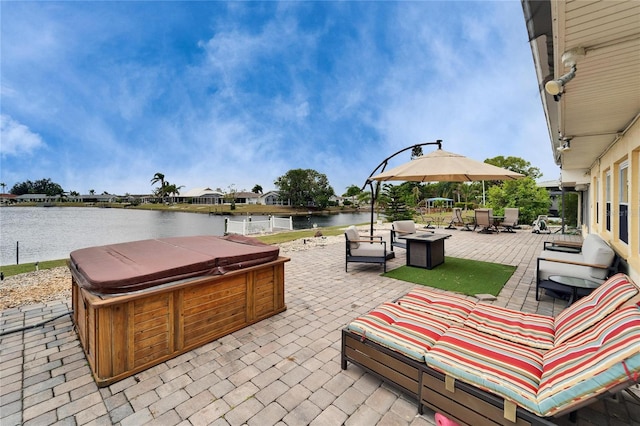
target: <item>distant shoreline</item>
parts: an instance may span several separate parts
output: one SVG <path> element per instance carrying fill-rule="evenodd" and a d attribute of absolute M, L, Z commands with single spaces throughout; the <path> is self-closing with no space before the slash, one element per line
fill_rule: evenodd
<path fill-rule="evenodd" d="M 255 215 L 273 215 L 302 216 L 314 214 L 362 213 L 370 211 L 368 206 L 362 208 L 346 207 L 331 207 L 324 209 L 299 208 L 273 205 L 236 204 L 235 209 L 231 209 L 229 204 L 221 205 L 191 204 L 182 203 L 178 204 L 153 204 L 149 203 L 137 205 L 133 205 L 129 203 L 82 203 L 60 202 L 46 204 L 33 202 L 24 202 L 10 205 L 4 205 L 3 207 L 19 208 L 20 207 L 40 207 L 44 208 L 59 207 L 114 208 L 143 210 L 156 211 L 176 211 L 202 214 L 240 216 Z"/>

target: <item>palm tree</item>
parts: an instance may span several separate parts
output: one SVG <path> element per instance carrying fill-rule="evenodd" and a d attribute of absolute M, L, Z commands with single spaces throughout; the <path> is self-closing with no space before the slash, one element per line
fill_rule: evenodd
<path fill-rule="evenodd" d="M 471 197 L 475 196 L 478 192 L 474 183 L 463 183 L 463 184 L 459 186 L 459 191 L 462 196 L 464 200 L 465 205 L 465 209 L 466 211 L 468 201 Z"/>
<path fill-rule="evenodd" d="M 413 187 L 411 191 L 413 197 L 416 204 L 417 205 L 419 204 L 421 193 L 421 189 L 419 185 L 417 185 Z"/>
<path fill-rule="evenodd" d="M 159 182 L 161 183 L 161 187 L 164 187 L 165 185 L 165 175 L 161 173 L 158 172 L 157 174 L 156 172 L 151 180 L 151 184 L 153 185 Z"/>
<path fill-rule="evenodd" d="M 157 174 L 156 172 L 150 182 L 153 185 L 157 183 L 160 183 L 160 186 L 161 188 L 165 186 L 166 184 L 165 179 L 165 175 L 161 173 L 158 172 Z"/>
<path fill-rule="evenodd" d="M 161 199 L 164 197 L 165 193 L 165 187 L 167 184 L 167 182 L 165 182 L 165 175 L 159 172 L 156 172 L 150 182 L 153 185 L 157 183 L 160 183 L 160 187 L 156 192 L 156 193 Z"/>
<path fill-rule="evenodd" d="M 165 185 L 163 188 L 163 196 L 166 196 L 171 195 L 173 198 L 172 202 L 175 202 L 175 195 L 176 196 L 180 194 L 180 189 L 184 187 L 185 186 L 176 186 L 175 184 L 171 184 L 167 181 Z"/>
<path fill-rule="evenodd" d="M 464 184 L 463 182 L 456 184 L 453 190 L 455 200 L 453 201 L 458 202 L 462 201 L 461 200 L 461 193 L 463 189 L 462 188 Z"/>
<path fill-rule="evenodd" d="M 422 156 L 423 155 L 423 151 L 421 146 L 416 146 L 412 148 L 411 155 L 411 159 L 414 159 Z"/>
<path fill-rule="evenodd" d="M 0 187 L 2 187 L 2 193 L 5 193 L 6 183 L 2 182 L 1 184 L 0 182 Z"/>
<path fill-rule="evenodd" d="M 356 196 L 359 203 L 364 204 L 369 204 L 371 201 L 371 192 L 369 191 L 361 191 L 361 192 L 356 195 L 358 196 Z"/>

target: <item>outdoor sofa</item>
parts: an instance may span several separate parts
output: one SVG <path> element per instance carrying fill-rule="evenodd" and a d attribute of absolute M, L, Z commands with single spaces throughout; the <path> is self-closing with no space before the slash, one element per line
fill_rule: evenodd
<path fill-rule="evenodd" d="M 614 394 L 638 382 L 640 371 L 640 298 L 638 286 L 623 274 L 617 274 L 587 296 L 568 307 L 555 317 L 527 313 L 479 302 L 466 297 L 419 287 L 392 302 L 385 303 L 354 320 L 342 332 L 341 368 L 346 369 L 349 361 L 417 399 L 420 414 L 425 406 L 461 424 L 472 425 L 552 425 L 555 417 L 569 413 L 604 396 Z"/>
<path fill-rule="evenodd" d="M 548 281 L 550 277 L 555 275 L 573 277 L 599 282 L 614 274 L 617 268 L 616 262 L 620 259 L 616 257 L 615 251 L 597 234 L 590 234 L 585 237 L 580 250 L 571 250 L 560 251 L 546 244 L 537 259 L 536 283 L 536 300 L 539 300 L 539 292 L 543 281 Z"/>

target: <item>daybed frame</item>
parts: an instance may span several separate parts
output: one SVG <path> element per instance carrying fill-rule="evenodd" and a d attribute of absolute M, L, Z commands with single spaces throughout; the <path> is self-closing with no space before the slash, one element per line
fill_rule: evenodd
<path fill-rule="evenodd" d="M 537 416 L 519 407 L 516 411 L 517 421 L 513 423 L 503 417 L 505 406 L 503 399 L 460 381 L 455 381 L 455 391 L 449 391 L 445 382 L 445 375 L 429 367 L 424 363 L 419 362 L 364 338 L 346 329 L 342 329 L 342 349 L 341 366 L 344 371 L 348 362 L 355 364 L 397 389 L 409 395 L 418 401 L 418 412 L 422 415 L 424 406 L 455 420 L 459 423 L 474 426 L 519 425 L 554 426 L 555 422 Z"/>
<path fill-rule="evenodd" d="M 640 294 L 626 275 L 617 274 L 586 298 L 555 317 L 552 324 L 544 320 L 547 316 L 519 316 L 519 312 L 485 304 L 468 304 L 467 299 L 444 295 L 419 288 L 392 302 L 384 304 L 351 323 L 342 330 L 341 368 L 345 370 L 349 361 L 417 400 L 420 415 L 425 406 L 463 425 L 523 425 L 552 426 L 555 418 L 568 414 L 572 417 L 577 409 L 624 390 L 638 382 L 640 374 L 637 330 L 639 325 Z M 559 345 L 550 347 L 549 374 L 545 379 L 545 414 L 537 414 L 522 407 L 499 391 L 492 393 L 489 382 L 500 373 L 500 363 L 509 361 L 509 345 L 516 354 L 519 348 L 532 348 L 531 354 L 547 350 L 538 344 L 556 344 L 547 338 L 550 331 Z M 548 402 L 553 400 L 548 391 L 557 386 L 559 392 L 568 392 L 571 386 L 563 387 L 562 382 L 573 374 L 582 373 L 583 384 L 588 371 L 593 371 L 592 382 L 586 385 L 585 394 L 563 395 L 555 409 Z M 479 375 L 475 380 L 455 379 L 464 376 L 475 363 L 481 363 L 483 357 L 492 355 L 492 348 L 501 347 L 499 340 L 504 340 L 505 356 L 493 364 L 488 364 L 486 377 Z M 468 363 L 457 366 L 457 360 L 465 358 L 465 352 L 481 346 L 485 334 L 487 338 L 486 353 L 470 358 Z M 511 337 L 517 344 L 496 336 L 511 329 L 515 329 Z M 622 348 L 628 348 L 624 359 L 615 358 L 615 353 Z M 516 366 L 504 375 L 516 380 L 523 376 L 508 375 L 510 371 L 526 371 Z M 440 336 L 440 331 L 448 322 L 457 324 Z M 462 344 L 458 352 L 452 348 L 473 335 L 468 345 Z M 579 363 L 583 369 L 578 372 L 571 369 L 572 362 Z M 609 377 L 599 375 L 612 370 L 618 370 Z M 437 365 L 453 369 L 450 373 L 442 371 Z M 499 318 L 502 309 L 507 315 L 504 321 Z M 420 360 L 422 355 L 431 359 Z M 437 344 L 445 334 L 442 344 Z M 594 386 L 601 386 L 597 393 Z"/>

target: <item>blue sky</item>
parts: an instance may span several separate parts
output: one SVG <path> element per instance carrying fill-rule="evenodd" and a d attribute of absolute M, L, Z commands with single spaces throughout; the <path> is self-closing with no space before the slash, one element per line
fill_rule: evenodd
<path fill-rule="evenodd" d="M 482 161 L 498 155 L 522 157 L 544 173 L 542 180 L 557 179 L 560 171 L 553 161 L 520 1 L 340 2 L 184 2 L 1 2 L 1 180 L 9 189 L 17 182 L 50 178 L 68 191 L 126 194 L 152 192 L 150 181 L 156 172 L 163 173 L 169 182 L 184 186 L 182 192 L 198 187 L 250 190 L 258 183 L 265 191 L 275 189 L 273 182 L 291 169 L 309 168 L 325 174 L 338 196 L 351 184 L 361 186 L 374 168 L 386 157 L 412 144 L 443 139 L 443 149 Z M 388 166 L 409 160 L 407 153 Z"/>

